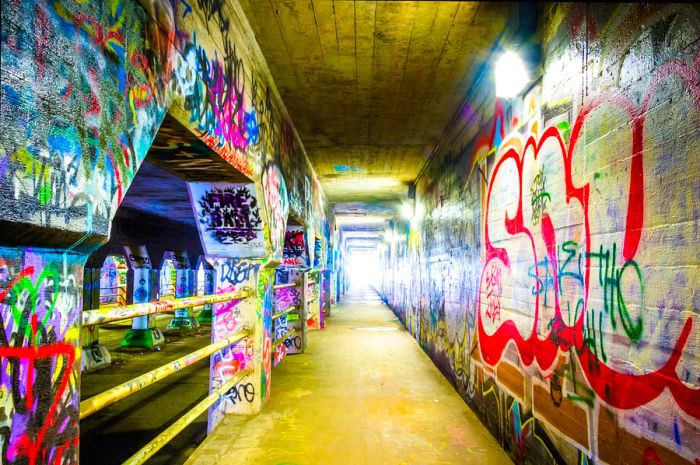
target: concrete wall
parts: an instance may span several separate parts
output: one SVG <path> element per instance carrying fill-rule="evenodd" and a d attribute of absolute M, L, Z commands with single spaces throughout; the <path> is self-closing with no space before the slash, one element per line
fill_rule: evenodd
<path fill-rule="evenodd" d="M 2 0 L 2 38 L 0 162 L 0 320 L 0 440 L 3 463 L 78 463 L 79 346 L 78 341 L 81 310 L 82 268 L 88 254 L 107 240 L 112 220 L 167 113 L 218 155 L 262 188 L 266 250 L 280 254 L 284 224 L 278 220 L 284 204 L 316 234 L 328 233 L 329 210 L 322 191 L 236 2 L 219 0 L 93 1 L 51 0 Z M 193 157 L 210 155 L 172 151 L 172 155 L 194 165 Z"/>
<path fill-rule="evenodd" d="M 100 241 L 108 234 L 111 217 L 122 200 L 167 111 L 240 172 L 255 181 L 260 181 L 269 162 L 281 166 L 291 211 L 323 233 L 327 207 L 325 197 L 277 93 L 244 18 L 239 17 L 237 3 L 218 0 L 183 2 L 173 0 L 145 1 L 142 6 L 133 0 L 92 2 L 50 1 L 25 2 L 3 0 L 2 101 L 2 158 L 0 187 L 3 197 L 0 213 L 4 226 L 18 232 L 16 242 L 54 244 L 89 233 L 88 244 Z M 172 157 L 193 157 L 191 153 L 173 153 Z"/>
<path fill-rule="evenodd" d="M 542 46 L 541 72 L 532 88 L 511 101 L 495 100 L 490 73 L 478 84 L 416 187 L 419 219 L 396 227 L 403 239 L 388 247 L 383 295 L 434 361 L 517 463 L 699 464 L 700 460 L 700 303 L 696 286 L 700 281 L 699 227 L 700 223 L 700 10 L 689 5 L 560 5 L 549 5 L 541 11 L 539 36 Z M 478 447 L 464 451 L 478 459 Z"/>

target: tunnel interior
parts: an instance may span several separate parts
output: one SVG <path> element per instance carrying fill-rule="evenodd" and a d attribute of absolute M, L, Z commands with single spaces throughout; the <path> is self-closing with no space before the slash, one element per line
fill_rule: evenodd
<path fill-rule="evenodd" d="M 473 463 L 655 465 L 700 465 L 700 256 L 697 252 L 700 218 L 700 6 L 688 3 L 593 4 L 557 2 L 160 0 L 68 1 L 2 0 L 0 81 L 0 463 L 10 465 L 144 463 L 184 464 Z"/>

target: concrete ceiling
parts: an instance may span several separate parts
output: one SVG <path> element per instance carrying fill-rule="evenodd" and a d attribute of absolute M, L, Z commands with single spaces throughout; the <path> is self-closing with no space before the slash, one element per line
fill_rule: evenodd
<path fill-rule="evenodd" d="M 352 216 L 377 216 L 363 207 L 379 204 L 390 206 L 391 217 L 437 144 L 445 129 L 459 109 L 480 67 L 487 58 L 498 35 L 504 30 L 509 10 L 508 4 L 446 1 L 256 0 L 240 0 L 275 81 L 330 201 L 336 204 L 336 212 L 341 218 L 348 206 L 357 210 Z"/>

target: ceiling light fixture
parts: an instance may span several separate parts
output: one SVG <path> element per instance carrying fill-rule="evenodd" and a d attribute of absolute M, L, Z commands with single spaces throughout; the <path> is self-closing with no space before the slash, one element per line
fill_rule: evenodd
<path fill-rule="evenodd" d="M 496 96 L 508 99 L 517 96 L 529 81 L 528 73 L 522 60 L 517 54 L 511 51 L 507 51 L 502 54 L 497 63 L 495 70 Z"/>

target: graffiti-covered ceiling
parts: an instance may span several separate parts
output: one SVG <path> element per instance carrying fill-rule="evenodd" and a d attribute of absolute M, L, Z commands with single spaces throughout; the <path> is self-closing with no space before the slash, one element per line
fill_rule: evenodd
<path fill-rule="evenodd" d="M 440 140 L 445 129 L 458 112 L 480 68 L 505 25 L 509 7 L 504 4 L 469 2 L 298 0 L 292 1 L 240 0 L 280 92 L 329 199 L 337 205 L 347 202 L 357 205 L 381 203 L 395 205 L 406 197 L 408 188 Z"/>

